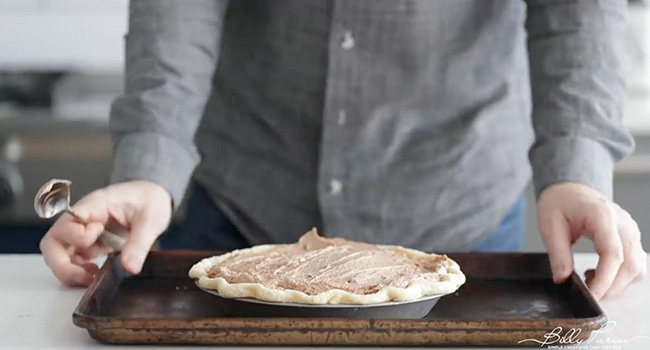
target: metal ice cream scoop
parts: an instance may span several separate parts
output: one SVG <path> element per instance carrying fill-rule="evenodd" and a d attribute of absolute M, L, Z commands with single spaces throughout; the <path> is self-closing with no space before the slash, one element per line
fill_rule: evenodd
<path fill-rule="evenodd" d="M 51 218 L 65 211 L 70 214 L 82 223 L 87 223 L 87 220 L 76 213 L 70 205 L 70 187 L 71 183 L 69 180 L 53 179 L 44 184 L 38 191 L 34 200 L 34 209 L 38 216 L 45 219 Z M 99 236 L 98 240 L 102 243 L 109 246 L 116 251 L 120 251 L 125 242 L 124 238 L 106 230 Z"/>

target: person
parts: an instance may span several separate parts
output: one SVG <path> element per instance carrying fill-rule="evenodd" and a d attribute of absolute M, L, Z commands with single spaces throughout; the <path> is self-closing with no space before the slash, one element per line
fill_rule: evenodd
<path fill-rule="evenodd" d="M 379 244 L 397 244 L 433 252 L 521 250 L 524 234 L 525 190 L 531 178 L 535 190 L 539 228 L 548 253 L 554 280 L 562 283 L 573 271 L 572 246 L 580 237 L 593 240 L 600 262 L 586 276 L 588 287 L 597 298 L 616 295 L 646 274 L 646 255 L 641 244 L 639 227 L 626 211 L 611 201 L 614 164 L 631 153 L 635 142 L 621 123 L 625 93 L 624 62 L 625 0 L 598 1 L 492 0 L 477 1 L 427 0 L 243 0 L 131 1 L 126 46 L 125 91 L 111 106 L 110 127 L 114 144 L 114 167 L 110 185 L 86 195 L 74 207 L 89 222 L 85 225 L 65 214 L 55 222 L 40 243 L 45 262 L 62 282 L 72 285 L 89 285 L 97 268 L 90 259 L 108 251 L 94 242 L 105 227 L 129 236 L 120 256 L 126 270 L 138 274 L 150 247 L 165 230 L 187 194 L 187 216 L 175 245 L 193 248 L 238 248 L 257 244 L 293 242 L 313 226 L 323 234 Z"/>

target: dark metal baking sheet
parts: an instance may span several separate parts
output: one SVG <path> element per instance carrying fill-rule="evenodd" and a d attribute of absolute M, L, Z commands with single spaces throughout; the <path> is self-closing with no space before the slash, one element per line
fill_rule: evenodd
<path fill-rule="evenodd" d="M 525 345 L 518 342 L 528 338 L 543 339 L 544 335 L 559 326 L 566 330 L 578 327 L 581 331 L 579 337 L 586 339 L 592 331 L 606 322 L 606 317 L 576 273 L 565 284 L 555 285 L 552 281 L 546 254 L 474 253 L 448 254 L 459 263 L 469 280 L 456 293 L 442 297 L 424 318 L 400 319 L 385 317 L 363 319 L 342 317 L 338 318 L 293 315 L 245 316 L 233 312 L 229 301 L 214 296 L 199 289 L 187 275 L 189 268 L 200 259 L 217 253 L 194 251 L 151 252 L 139 276 L 128 276 L 114 260 L 118 257 L 110 257 L 101 269 L 94 284 L 89 288 L 73 314 L 73 321 L 78 326 L 87 329 L 90 336 L 101 342 L 114 343 L 248 344 L 291 345 L 377 345 Z"/>

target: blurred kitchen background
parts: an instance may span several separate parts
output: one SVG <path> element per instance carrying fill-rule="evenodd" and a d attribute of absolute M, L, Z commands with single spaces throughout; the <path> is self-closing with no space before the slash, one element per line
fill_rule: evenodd
<path fill-rule="evenodd" d="M 71 179 L 73 202 L 94 189 L 107 184 L 111 166 L 111 145 L 108 133 L 108 114 L 111 101 L 122 90 L 123 38 L 127 24 L 127 0 L 0 0 L 0 253 L 29 253 L 38 251 L 38 242 L 51 223 L 36 217 L 33 210 L 33 196 L 40 185 L 51 178 Z M 625 123 L 635 135 L 637 143 L 636 153 L 617 167 L 615 178 L 615 200 L 632 214 L 644 233 L 644 246 L 650 249 L 650 212 L 648 208 L 650 193 L 650 3 L 646 0 L 630 0 L 629 29 L 627 38 L 629 87 Z M 540 251 L 544 249 L 536 227 L 533 198 L 530 194 L 526 251 Z M 590 243 L 580 242 L 575 251 L 591 250 Z"/>

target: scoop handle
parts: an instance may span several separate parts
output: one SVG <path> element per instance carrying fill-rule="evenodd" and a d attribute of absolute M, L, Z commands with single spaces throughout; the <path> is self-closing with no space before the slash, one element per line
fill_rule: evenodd
<path fill-rule="evenodd" d="M 110 247 L 115 251 L 120 251 L 126 242 L 125 238 L 116 234 L 106 230 L 104 230 L 98 238 L 99 242 Z M 66 211 L 78 220 L 86 224 L 86 219 L 77 214 L 72 208 L 68 208 Z"/>

